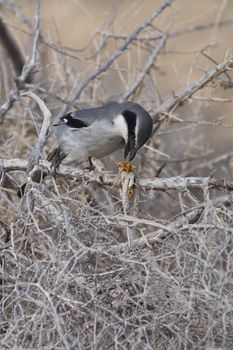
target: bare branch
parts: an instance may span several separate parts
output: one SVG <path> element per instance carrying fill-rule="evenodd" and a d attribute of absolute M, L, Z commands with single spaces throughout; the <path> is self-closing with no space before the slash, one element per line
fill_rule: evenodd
<path fill-rule="evenodd" d="M 35 15 L 35 16 L 34 37 L 31 54 L 30 61 L 26 62 L 24 66 L 23 70 L 21 74 L 17 79 L 17 83 L 20 89 L 28 79 L 33 71 L 36 65 L 37 61 L 38 50 L 40 35 L 40 0 L 37 0 L 36 4 Z"/>
<path fill-rule="evenodd" d="M 197 91 L 201 89 L 211 81 L 226 71 L 233 69 L 233 58 L 231 57 L 221 63 L 217 65 L 206 73 L 199 79 L 191 83 L 186 87 L 176 92 L 172 95 L 168 97 L 162 102 L 158 108 L 157 107 L 153 113 L 155 118 L 157 117 L 165 111 L 168 112 L 171 110 L 175 111 L 174 110 L 181 105 Z"/>
<path fill-rule="evenodd" d="M 189 189 L 202 189 L 206 187 L 217 188 L 225 188 L 229 190 L 233 190 L 233 183 L 229 181 L 221 180 L 210 177 L 189 177 L 185 178 L 181 176 L 176 176 L 178 177 L 152 179 L 139 179 L 139 186 L 144 189 L 147 190 L 176 190 L 183 192 Z"/>
<path fill-rule="evenodd" d="M 158 44 L 156 44 L 154 49 L 150 55 L 149 56 L 146 63 L 145 64 L 142 71 L 138 76 L 134 83 L 128 88 L 126 92 L 122 98 L 123 101 L 128 99 L 136 90 L 140 85 L 145 78 L 146 76 L 149 72 L 151 68 L 155 63 L 157 57 L 161 50 L 164 46 L 168 37 L 168 34 L 164 34 L 159 41 Z"/>
<path fill-rule="evenodd" d="M 33 29 L 33 24 L 28 16 L 27 16 L 21 12 L 11 0 L 0 0 L 0 4 L 5 7 L 8 11 L 12 12 L 14 15 L 20 18 L 22 22 L 26 24 L 29 28 Z"/>
<path fill-rule="evenodd" d="M 67 104 L 64 106 L 62 110 L 59 114 L 59 116 L 64 115 L 69 108 L 80 95 L 87 85 L 98 76 L 107 70 L 116 59 L 125 52 L 130 43 L 138 36 L 138 34 L 154 21 L 164 10 L 172 4 L 173 0 L 165 0 L 163 4 L 150 16 L 139 26 L 128 36 L 125 40 L 115 51 L 105 63 L 101 64 L 99 68 L 88 76 L 86 79 L 80 82 L 73 93 L 69 99 Z"/>
<path fill-rule="evenodd" d="M 175 235 L 179 228 L 183 227 L 184 221 L 184 217 L 188 223 L 192 224 L 198 221 L 203 212 L 205 208 L 206 203 L 201 203 L 200 205 L 184 212 L 178 215 L 169 222 L 160 220 L 147 220 L 140 218 L 136 218 L 129 215 L 128 216 L 120 214 L 113 218 L 125 222 L 129 225 L 134 226 L 142 225 L 144 224 L 153 227 L 158 230 L 152 232 L 147 235 L 134 240 L 132 243 L 133 247 L 141 248 L 149 245 L 150 246 L 155 243 L 165 239 L 171 235 Z M 232 194 L 225 196 L 221 196 L 217 198 L 212 201 L 212 205 L 217 206 L 223 206 L 227 207 L 233 205 L 233 199 Z M 128 244 L 124 242 L 124 244 L 112 246 L 110 247 L 109 251 L 113 253 L 121 252 L 126 249 L 128 249 Z M 111 221 L 112 217 L 108 219 Z"/>
<path fill-rule="evenodd" d="M 184 192 L 189 189 L 202 189 L 206 187 L 215 188 L 222 188 L 226 189 L 230 191 L 233 190 L 233 182 L 218 179 L 210 177 L 189 177 L 175 176 L 177 177 L 164 178 L 138 179 L 136 183 L 136 187 L 140 189 L 149 191 L 152 190 L 163 190 L 161 191 L 174 190 Z M 76 169 L 71 167 L 61 165 L 57 171 L 57 175 L 67 178 L 71 178 L 77 180 L 85 180 L 101 182 L 103 185 L 112 186 L 119 186 L 120 180 L 116 175 L 102 174 L 101 175 L 97 172 L 90 173 L 89 171 Z M 20 159 L 0 159 L 0 164 L 2 171 L 6 172 L 10 172 L 18 170 L 25 171 L 27 170 L 27 161 Z M 47 161 L 40 161 L 40 166 L 45 172 L 50 173 L 50 163 Z M 33 170 L 38 172 L 38 168 Z"/>
<path fill-rule="evenodd" d="M 178 31 L 173 32 L 169 34 L 169 38 L 180 36 L 184 34 L 197 32 L 207 30 L 215 26 L 217 22 L 209 22 L 211 23 L 193 26 L 182 29 Z M 112 33 L 105 30 L 105 31 L 101 30 L 101 31 L 96 32 L 102 35 L 106 38 L 125 39 L 126 39 L 127 36 L 119 32 L 115 34 Z M 139 36 L 134 40 L 146 42 L 158 40 L 163 36 L 160 34 L 158 35 L 145 36 L 141 35 Z M 233 19 L 228 19 L 230 20 L 225 20 L 221 21 L 218 23 L 218 27 L 231 26 L 233 25 Z"/>
<path fill-rule="evenodd" d="M 34 93 L 30 91 L 31 92 L 25 92 L 21 93 L 21 96 L 25 97 L 29 97 L 36 101 L 38 104 L 43 115 L 43 122 L 39 136 L 36 144 L 34 148 L 29 157 L 28 166 L 30 170 L 32 169 L 34 165 L 38 164 L 42 153 L 42 151 L 48 135 L 51 121 L 51 113 L 50 111 L 42 100 Z"/>
<path fill-rule="evenodd" d="M 37 57 L 39 42 L 40 20 L 40 0 L 37 0 L 37 3 L 35 13 L 34 39 L 33 42 L 31 56 L 30 61 L 29 61 L 25 63 L 22 71 L 20 76 L 15 79 L 18 88 L 22 88 L 23 87 L 25 83 L 29 82 L 32 78 L 30 76 L 34 69 L 36 65 L 36 61 Z M 0 107 L 0 122 L 1 124 L 5 115 L 13 105 L 14 103 L 18 98 L 17 89 L 13 88 L 9 93 L 9 95 L 7 101 L 1 106 Z"/>

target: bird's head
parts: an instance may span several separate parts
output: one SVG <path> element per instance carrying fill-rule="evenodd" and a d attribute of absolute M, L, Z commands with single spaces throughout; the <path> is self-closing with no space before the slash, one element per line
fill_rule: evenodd
<path fill-rule="evenodd" d="M 147 112 L 140 106 L 135 104 L 133 108 L 124 110 L 121 114 L 126 122 L 127 128 L 126 127 L 127 132 L 124 133 L 125 146 L 124 155 L 125 160 L 129 154 L 129 161 L 131 161 L 135 156 L 137 152 L 146 142 L 150 137 L 152 133 L 153 123 L 152 119 L 148 112 Z"/>

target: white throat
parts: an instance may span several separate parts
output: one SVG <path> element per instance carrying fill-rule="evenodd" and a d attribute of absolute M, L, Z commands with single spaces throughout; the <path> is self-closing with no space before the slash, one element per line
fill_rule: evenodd
<path fill-rule="evenodd" d="M 126 121 L 124 117 L 120 113 L 114 120 L 114 125 L 117 130 L 118 130 L 120 136 L 121 135 L 124 139 L 126 144 L 128 141 L 128 126 Z"/>

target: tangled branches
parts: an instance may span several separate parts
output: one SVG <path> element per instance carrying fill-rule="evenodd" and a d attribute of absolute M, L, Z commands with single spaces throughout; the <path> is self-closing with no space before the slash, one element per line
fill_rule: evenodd
<path fill-rule="evenodd" d="M 138 24 L 131 23 L 130 8 L 121 8 L 117 16 L 113 10 L 107 28 L 97 29 L 81 50 L 73 50 L 62 47 L 46 36 L 38 1 L 33 22 L 15 2 L 0 0 L 1 8 L 4 12 L 3 29 L 22 28 L 32 39 L 28 57 L 16 70 L 16 78 L 8 61 L 13 60 L 8 51 L 0 51 L 2 84 L 0 148 L 1 198 L 0 238 L 1 250 L 1 306 L 0 349 L 169 349 L 231 349 L 233 340 L 232 325 L 233 256 L 232 251 L 233 195 L 231 134 L 232 120 L 222 117 L 229 112 L 225 105 L 233 102 L 230 94 L 233 58 L 222 49 L 218 53 L 219 60 L 214 58 L 214 43 L 218 33 L 223 40 L 232 21 L 224 17 L 226 1 L 222 3 L 214 19 L 203 23 L 203 15 L 191 16 L 202 21 L 183 28 L 174 29 L 176 1 L 166 0 L 156 9 L 151 9 L 147 18 L 137 18 L 141 4 L 134 5 L 133 18 Z M 114 94 L 118 100 L 133 99 L 144 105 L 154 117 L 154 134 L 150 143 L 138 156 L 136 173 L 126 176 L 115 169 L 118 154 L 98 165 L 103 168 L 92 173 L 86 170 L 62 166 L 53 174 L 45 155 L 54 145 L 52 138 L 48 138 L 51 121 L 78 105 L 96 105 L 111 99 Z M 209 34 L 207 44 L 199 39 L 197 48 L 192 48 L 190 63 L 189 40 L 195 46 L 197 33 Z M 25 195 L 20 199 L 16 196 L 17 188 L 26 181 Z M 33 181 L 33 175 L 39 171 L 42 175 L 39 183 Z M 5 39 L 4 48 L 8 44 L 17 45 L 17 40 Z M 21 20 L 19 25 L 11 23 L 12 14 Z M 128 182 L 133 183 L 131 197 L 127 191 Z M 114 31 L 116 21 L 123 32 Z"/>

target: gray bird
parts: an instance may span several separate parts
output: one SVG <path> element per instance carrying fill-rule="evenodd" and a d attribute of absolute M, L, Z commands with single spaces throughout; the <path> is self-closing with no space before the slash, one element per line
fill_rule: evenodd
<path fill-rule="evenodd" d="M 58 142 L 59 146 L 55 151 L 50 158 L 59 156 L 62 164 L 76 166 L 88 159 L 91 165 L 91 158 L 101 159 L 119 149 L 124 148 L 124 159 L 129 155 L 129 162 L 134 158 L 139 148 L 141 148 L 149 138 L 151 136 L 153 124 L 152 119 L 148 112 L 137 103 L 129 102 L 120 103 L 116 102 L 111 102 L 99 107 L 93 108 L 81 109 L 70 113 L 60 118 L 59 123 L 54 125 L 54 129 Z"/>
<path fill-rule="evenodd" d="M 109 103 L 99 107 L 94 108 L 82 109 L 70 113 L 60 118 L 58 124 L 54 124 L 54 132 L 58 141 L 58 147 L 48 155 L 47 159 L 51 162 L 55 169 L 59 167 L 60 164 L 76 166 L 89 159 L 90 167 L 93 167 L 91 160 L 93 158 L 99 159 L 108 155 L 119 149 L 124 148 L 124 158 L 130 161 L 134 158 L 139 148 L 141 148 L 149 138 L 151 136 L 153 124 L 152 119 L 148 112 L 137 103 L 129 102 L 120 103 L 116 102 L 109 102 Z M 38 171 L 34 176 L 33 180 L 38 182 L 47 175 Z M 24 184 L 18 191 L 19 197 L 23 196 L 26 184 Z"/>

